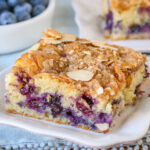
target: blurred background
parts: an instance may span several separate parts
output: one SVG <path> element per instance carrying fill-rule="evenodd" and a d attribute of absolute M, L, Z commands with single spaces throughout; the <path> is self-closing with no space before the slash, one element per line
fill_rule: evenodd
<path fill-rule="evenodd" d="M 73 34 L 78 35 L 78 29 L 74 19 L 75 16 L 74 11 L 71 4 L 71 0 L 57 0 L 56 2 L 56 6 L 53 18 L 52 27 L 52 28 L 57 30 L 61 32 L 68 32 Z"/>
<path fill-rule="evenodd" d="M 52 24 L 52 28 L 61 32 L 71 33 L 77 35 L 78 35 L 78 29 L 76 24 L 75 23 L 74 19 L 75 15 L 73 9 L 71 5 L 71 1 L 69 0 L 56 0 L 56 4 L 53 17 Z M 22 52 L 23 54 L 25 50 L 21 50 L 21 51 L 5 54 L 0 54 L 0 71 L 4 69 L 13 64 L 15 60 L 19 57 Z"/>

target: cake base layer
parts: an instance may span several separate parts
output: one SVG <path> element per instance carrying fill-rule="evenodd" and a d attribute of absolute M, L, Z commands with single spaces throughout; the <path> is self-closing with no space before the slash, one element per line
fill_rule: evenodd
<path fill-rule="evenodd" d="M 72 126 L 72 124 L 71 123 L 62 121 L 62 119 L 60 120 L 55 120 L 51 118 L 51 119 L 45 116 L 41 116 L 41 118 L 39 115 L 35 114 L 33 115 L 32 113 L 32 115 L 19 112 L 18 112 L 15 110 L 11 109 L 7 109 L 6 112 L 15 114 L 24 116 L 33 118 L 41 120 L 43 120 L 55 123 L 64 125 L 68 125 Z M 100 130 L 93 130 L 86 125 L 76 125 L 78 126 L 74 126 L 76 127 L 84 130 L 91 131 L 99 133 L 106 133 L 110 130 L 108 129 L 104 129 L 106 130 L 102 129 L 103 128 L 105 128 L 105 126 L 104 126 L 101 128 L 101 132 Z"/>
<path fill-rule="evenodd" d="M 39 75 L 34 79 L 34 83 L 29 84 L 24 87 L 22 87 L 22 81 L 25 81 L 27 77 L 24 77 L 21 82 L 18 82 L 18 78 L 20 79 L 19 75 L 8 74 L 6 79 L 8 84 L 9 94 L 7 95 L 6 110 L 8 112 L 22 115 L 38 119 L 42 119 L 60 124 L 71 125 L 75 126 L 75 127 L 93 131 L 100 133 L 102 132 L 105 133 L 109 131 L 115 123 L 115 121 L 118 116 L 124 110 L 126 105 L 135 103 L 138 95 L 137 89 L 142 82 L 145 74 L 145 66 L 141 66 L 132 76 L 133 80 L 129 87 L 125 88 L 116 98 L 114 98 L 109 102 L 102 105 L 104 107 L 98 108 L 100 109 L 95 111 L 89 107 L 96 102 L 97 104 L 96 100 L 87 94 L 80 93 L 80 91 L 71 88 L 69 84 L 60 84 L 65 79 L 58 79 L 52 78 L 52 76 L 48 74 L 43 74 Z M 99 113 L 100 121 L 96 123 L 96 118 Z M 27 95 L 28 91 L 32 91 L 31 96 Z M 47 103 L 54 98 L 55 98 L 53 103 Z M 49 98 L 49 95 L 52 97 L 47 102 L 45 99 Z M 37 94 L 35 89 L 39 89 Z M 59 96 L 59 93 L 63 94 L 63 96 Z M 55 106 L 58 109 L 54 110 Z M 52 92 L 53 94 L 48 94 Z M 20 89 L 17 88 L 20 86 Z M 20 90 L 23 88 L 24 90 Z M 54 97 L 51 95 L 55 95 Z"/>

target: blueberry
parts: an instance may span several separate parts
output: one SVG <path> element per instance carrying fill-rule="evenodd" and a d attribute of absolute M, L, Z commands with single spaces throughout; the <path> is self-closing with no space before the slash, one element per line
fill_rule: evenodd
<path fill-rule="evenodd" d="M 61 113 L 63 109 L 60 105 L 53 105 L 53 107 L 51 109 L 52 115 L 54 118 L 58 116 L 60 113 L 61 115 Z"/>
<path fill-rule="evenodd" d="M 13 7 L 17 5 L 18 0 L 8 0 L 8 5 L 11 7 Z"/>
<path fill-rule="evenodd" d="M 93 115 L 93 111 L 85 106 L 83 103 L 77 102 L 76 101 L 76 106 L 78 110 L 82 112 L 83 114 L 84 115 L 88 117 L 91 117 L 89 116 Z"/>
<path fill-rule="evenodd" d="M 27 12 L 23 12 L 17 15 L 18 22 L 19 21 L 20 23 L 20 21 L 24 21 L 30 19 L 31 17 L 31 15 Z"/>
<path fill-rule="evenodd" d="M 33 94 L 32 93 L 34 92 L 35 88 L 34 86 L 29 85 L 27 86 L 28 87 L 24 86 L 20 89 L 20 93 L 23 95 Z"/>
<path fill-rule="evenodd" d="M 0 0 L 0 12 L 5 11 L 3 10 L 8 10 L 9 8 L 6 1 L 4 0 Z"/>
<path fill-rule="evenodd" d="M 28 13 L 31 13 L 32 9 L 32 6 L 28 3 L 22 3 L 24 4 L 15 6 L 14 11 L 14 12 L 16 16 L 20 16 L 21 14 L 22 13 L 26 13 L 24 12 Z"/>
<path fill-rule="evenodd" d="M 24 0 L 8 0 L 8 4 L 10 7 L 14 7 L 19 4 L 22 4 L 26 1 Z"/>
<path fill-rule="evenodd" d="M 83 122 L 83 119 L 77 116 L 74 111 L 73 111 L 69 109 L 67 109 L 65 113 L 65 117 L 66 117 L 74 124 L 72 125 L 76 125 Z"/>
<path fill-rule="evenodd" d="M 135 33 L 139 33 L 141 29 L 141 26 L 139 25 L 134 25 L 130 27 L 128 33 L 131 34 Z"/>
<path fill-rule="evenodd" d="M 106 23 L 105 30 L 111 30 L 113 26 L 113 13 L 110 11 L 107 15 L 106 19 Z"/>
<path fill-rule="evenodd" d="M 141 26 L 141 30 L 139 31 L 143 32 L 147 32 L 150 33 L 150 24 L 149 23 L 145 23 L 145 24 Z"/>
<path fill-rule="evenodd" d="M 82 99 L 84 99 L 90 107 L 91 109 L 94 104 L 92 97 L 88 95 L 85 93 L 82 95 Z"/>
<path fill-rule="evenodd" d="M 48 0 L 30 0 L 30 2 L 33 6 L 40 5 L 47 6 L 48 4 Z"/>
<path fill-rule="evenodd" d="M 105 112 L 100 112 L 97 117 L 96 122 L 97 123 L 108 123 L 110 126 L 112 122 L 112 118 L 111 114 L 103 113 Z"/>
<path fill-rule="evenodd" d="M 3 12 L 0 16 L 0 23 L 1 25 L 12 24 L 17 22 L 16 16 L 12 13 L 8 11 Z"/>
<path fill-rule="evenodd" d="M 22 4 L 27 0 L 18 0 L 18 4 Z"/>
<path fill-rule="evenodd" d="M 46 8 L 42 5 L 36 5 L 33 9 L 33 16 L 36 16 L 42 13 L 45 9 Z"/>

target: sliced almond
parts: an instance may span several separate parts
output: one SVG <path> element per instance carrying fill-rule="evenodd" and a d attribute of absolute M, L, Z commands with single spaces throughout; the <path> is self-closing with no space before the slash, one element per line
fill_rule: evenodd
<path fill-rule="evenodd" d="M 67 72 L 67 76 L 74 80 L 81 81 L 85 82 L 83 81 L 90 81 L 93 77 L 94 75 L 95 74 L 87 70 L 77 70 L 75 71 Z"/>
<path fill-rule="evenodd" d="M 61 39 L 62 38 L 62 34 L 56 31 L 51 29 L 50 27 L 49 29 L 48 29 L 43 33 L 48 37 L 50 37 L 56 39 Z"/>
<path fill-rule="evenodd" d="M 95 46 L 101 47 L 100 46 L 105 44 L 105 42 L 97 41 L 92 41 L 92 44 Z"/>
<path fill-rule="evenodd" d="M 69 55 L 70 53 L 70 55 L 74 53 L 74 50 L 70 50 L 68 53 Z"/>
<path fill-rule="evenodd" d="M 40 43 L 37 43 L 33 45 L 30 49 L 31 50 L 38 50 L 40 46 Z"/>
<path fill-rule="evenodd" d="M 52 38 L 44 37 L 41 39 L 43 40 L 45 44 L 59 44 L 63 42 L 72 42 L 76 40 L 76 36 L 71 34 L 63 34 L 62 37 L 62 39 L 56 39 Z"/>
<path fill-rule="evenodd" d="M 72 42 L 76 40 L 76 36 L 71 34 L 62 34 L 62 42 Z"/>
<path fill-rule="evenodd" d="M 89 51 L 83 51 L 83 53 L 87 55 L 91 55 L 91 52 Z"/>
<path fill-rule="evenodd" d="M 115 51 L 119 50 L 118 49 L 109 45 L 106 45 L 106 43 L 98 41 L 94 41 L 91 43 L 95 46 L 97 46 L 103 49 L 109 49 Z"/>
<path fill-rule="evenodd" d="M 80 40 L 79 42 L 83 44 L 90 45 L 92 43 L 90 41 L 86 40 Z"/>
<path fill-rule="evenodd" d="M 42 38 L 44 42 L 44 43 L 49 44 L 59 44 L 63 42 L 60 40 L 56 40 L 52 38 Z"/>
<path fill-rule="evenodd" d="M 105 123 L 101 124 L 95 124 L 95 125 L 100 131 L 104 131 L 109 129 L 109 124 Z"/>

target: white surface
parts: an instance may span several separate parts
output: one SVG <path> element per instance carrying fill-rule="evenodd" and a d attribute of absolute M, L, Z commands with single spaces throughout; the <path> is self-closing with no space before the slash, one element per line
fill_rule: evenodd
<path fill-rule="evenodd" d="M 42 35 L 44 30 L 51 26 L 52 21 L 53 13 L 55 6 L 55 0 L 51 0 L 47 8 L 44 12 L 37 16 L 30 19 L 29 20 L 14 24 L 10 25 L 2 26 L 0 26 L 0 54 L 13 52 L 27 48 L 39 40 Z"/>
<path fill-rule="evenodd" d="M 79 33 L 81 38 L 84 38 L 92 40 L 102 40 L 107 42 L 111 44 L 116 44 L 122 46 L 126 46 L 134 49 L 141 52 L 150 52 L 150 40 L 132 40 L 116 41 L 112 41 L 104 39 L 102 32 L 103 32 L 103 29 L 101 29 L 102 17 L 102 8 L 101 0 L 92 0 L 92 3 L 91 0 L 72 0 L 73 5 L 76 13 L 76 21 L 78 25 L 79 29 Z"/>
<path fill-rule="evenodd" d="M 72 127 L 70 127 L 63 125 L 56 125 L 56 124 L 31 118 L 13 114 L 5 113 L 4 106 L 4 92 L 5 94 L 4 85 L 4 79 L 5 73 L 10 72 L 10 68 L 1 72 L 0 77 L 0 123 L 13 126 L 18 127 L 37 134 L 55 137 L 72 141 L 73 142 L 77 143 L 91 147 L 109 147 L 117 144 L 130 143 L 143 137 L 146 133 L 149 127 L 150 123 L 150 98 L 146 96 L 142 99 L 138 101 L 138 102 L 134 107 L 132 106 L 128 107 L 126 111 L 122 113 L 120 119 L 119 117 L 119 122 L 115 128 L 109 133 L 105 134 L 100 134 L 86 131 Z M 144 94 L 147 95 L 150 90 L 149 83 L 150 85 L 150 79 L 149 77 L 147 81 L 144 85 L 143 88 L 146 93 Z M 150 61 L 148 64 L 150 68 Z"/>

